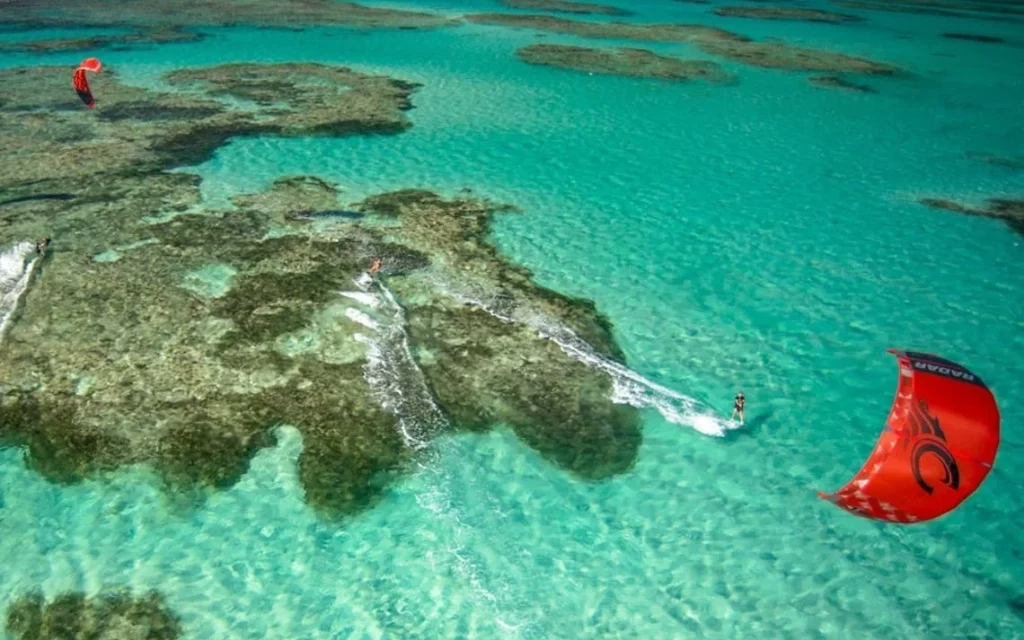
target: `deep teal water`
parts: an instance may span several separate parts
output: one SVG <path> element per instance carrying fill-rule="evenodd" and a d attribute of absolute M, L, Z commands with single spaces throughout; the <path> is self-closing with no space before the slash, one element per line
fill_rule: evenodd
<path fill-rule="evenodd" d="M 154 86 L 165 69 L 241 59 L 327 61 L 425 83 L 413 99 L 412 130 L 393 138 L 235 140 L 198 169 L 208 201 L 263 187 L 282 173 L 309 172 L 338 181 L 351 201 L 384 189 L 421 186 L 452 194 L 464 186 L 524 210 L 499 220 L 494 241 L 554 289 L 592 298 L 609 317 L 635 371 L 726 412 L 737 387 L 748 395 L 748 426 L 724 439 L 706 437 L 649 413 L 638 465 L 630 474 L 596 486 L 575 482 L 504 432 L 446 440 L 429 463 L 375 510 L 343 529 L 318 524 L 302 503 L 293 465 L 302 442 L 287 428 L 280 448 L 262 453 L 245 480 L 192 516 L 171 513 L 141 469 L 68 489 L 49 485 L 23 468 L 18 451 L 0 451 L 0 609 L 26 589 L 161 588 L 193 638 L 494 638 L 993 638 L 1024 638 L 1024 534 L 1020 533 L 1024 351 L 1023 241 L 1000 223 L 926 209 L 914 201 L 923 195 L 971 201 L 1024 192 L 1024 172 L 985 164 L 964 154 L 1021 157 L 1024 25 L 868 12 L 865 24 L 837 26 L 715 18 L 699 5 L 648 1 L 635 5 L 638 21 L 697 20 L 752 35 L 865 55 L 908 68 L 910 77 L 865 80 L 878 95 L 814 89 L 802 75 L 726 64 L 740 78 L 736 86 L 683 85 L 586 75 L 528 66 L 515 60 L 514 48 L 538 40 L 533 33 L 478 26 L 427 32 L 217 30 L 200 43 L 100 55 L 132 83 Z M 889 346 L 933 351 L 964 363 L 991 384 L 1003 414 L 1003 446 L 989 480 L 961 509 L 934 523 L 899 529 L 851 518 L 814 497 L 814 489 L 836 489 L 856 471 L 874 443 L 894 394 L 896 371 Z M 945 30 L 999 35 L 1015 42 L 997 46 L 940 38 Z M 42 57 L 0 55 L 0 65 L 77 62 L 82 53 Z M 469 3 L 432 3 L 441 10 L 482 10 Z M 684 45 L 653 45 L 659 51 L 701 55 Z M 246 45 L 259 35 L 259 56 Z"/>

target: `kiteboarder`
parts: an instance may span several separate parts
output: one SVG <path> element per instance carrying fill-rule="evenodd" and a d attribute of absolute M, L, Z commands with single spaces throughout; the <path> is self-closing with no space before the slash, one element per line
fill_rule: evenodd
<path fill-rule="evenodd" d="M 745 398 L 743 392 L 739 391 L 734 399 L 734 407 L 732 415 L 732 419 L 734 420 L 738 413 L 740 420 L 740 424 L 744 425 L 744 414 Z"/>

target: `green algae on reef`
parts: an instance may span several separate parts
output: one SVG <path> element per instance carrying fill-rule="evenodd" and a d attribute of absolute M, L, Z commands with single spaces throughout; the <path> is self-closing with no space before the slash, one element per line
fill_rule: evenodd
<path fill-rule="evenodd" d="M 579 71 L 632 77 L 655 78 L 671 80 L 701 79 L 713 82 L 725 82 L 731 79 L 730 75 L 714 62 L 699 60 L 685 60 L 656 54 L 648 50 L 636 48 L 601 49 L 568 45 L 538 44 L 520 48 L 516 53 L 520 59 L 531 64 L 551 66 Z"/>
<path fill-rule="evenodd" d="M 690 42 L 707 53 L 756 67 L 841 73 L 894 74 L 899 70 L 890 65 L 846 54 L 789 45 L 781 42 L 756 42 L 745 36 L 721 29 L 699 25 L 675 24 L 647 24 L 616 22 L 591 22 L 540 15 L 519 15 L 490 13 L 469 15 L 464 18 L 470 22 L 515 28 L 530 28 L 542 31 L 588 38 L 609 39 L 625 39 L 655 42 Z"/>
<path fill-rule="evenodd" d="M 183 633 L 179 619 L 167 606 L 159 592 L 151 592 L 135 598 L 128 590 L 121 589 L 89 597 L 79 592 L 62 593 L 48 603 L 40 593 L 23 594 L 11 604 L 7 614 L 6 629 L 17 640 L 175 640 Z"/>
<path fill-rule="evenodd" d="M 410 125 L 404 114 L 416 84 L 315 64 L 235 65 L 175 71 L 167 79 L 187 92 L 172 94 L 121 85 L 114 70 L 96 83 L 97 109 L 65 103 L 66 69 L 49 67 L 0 70 L 0 141 L 13 161 L 0 166 L 0 200 L 19 202 L 0 229 L 3 244 L 43 235 L 54 237 L 54 249 L 29 291 L 0 351 L 0 443 L 25 447 L 29 465 L 53 481 L 72 482 L 132 464 L 149 464 L 172 492 L 203 493 L 232 486 L 245 472 L 254 453 L 274 443 L 274 426 L 292 424 L 304 437 L 298 472 L 308 504 L 325 514 L 347 516 L 373 506 L 416 454 L 400 437 L 396 416 L 383 409 L 367 376 L 368 346 L 355 335 L 366 328 L 345 314 L 352 304 L 340 295 L 377 255 L 384 258 L 382 273 L 406 310 L 408 342 L 451 429 L 482 429 L 502 423 L 551 460 L 583 478 L 602 479 L 630 468 L 640 445 L 639 413 L 611 401 L 612 380 L 606 373 L 584 366 L 528 326 L 501 321 L 489 313 L 457 303 L 445 287 L 475 287 L 499 294 L 507 304 L 535 310 L 579 335 L 609 359 L 624 360 L 607 321 L 589 301 L 569 298 L 533 284 L 529 270 L 510 263 L 487 240 L 492 217 L 513 207 L 466 198 L 448 200 L 428 191 L 402 191 L 374 196 L 352 207 L 368 218 L 392 220 L 387 228 L 355 220 L 312 235 L 303 215 L 338 209 L 338 187 L 312 176 L 283 176 L 263 192 L 238 195 L 227 209 L 201 209 L 197 176 L 167 170 L 210 154 L 226 138 L 246 134 L 315 135 L 399 132 Z M 254 101 L 255 109 L 235 109 L 220 99 L 226 96 Z M 283 84 L 288 95 L 284 107 L 275 100 Z M 96 261 L 114 250 L 117 260 Z M 167 117 L 188 111 L 194 118 Z M 282 348 L 291 339 L 302 348 Z"/>

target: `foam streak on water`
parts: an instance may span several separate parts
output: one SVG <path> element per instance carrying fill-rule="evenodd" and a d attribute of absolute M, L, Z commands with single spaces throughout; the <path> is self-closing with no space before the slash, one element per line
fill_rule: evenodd
<path fill-rule="evenodd" d="M 446 284 L 440 289 L 461 303 L 476 306 L 504 322 L 525 324 L 535 330 L 540 336 L 557 344 L 569 356 L 591 367 L 599 369 L 611 376 L 613 383 L 612 401 L 619 404 L 626 404 L 638 408 L 654 408 L 668 421 L 674 424 L 690 427 L 702 434 L 722 438 L 727 432 L 740 426 L 733 421 L 722 419 L 695 399 L 653 382 L 634 371 L 603 356 L 569 328 L 537 311 L 509 305 L 500 305 L 485 301 L 482 297 L 454 289 Z"/>
<path fill-rule="evenodd" d="M 451 449 L 461 446 L 455 441 L 445 440 L 443 444 L 427 449 L 436 436 L 447 430 L 448 423 L 444 414 L 434 401 L 423 374 L 416 363 L 409 348 L 403 309 L 392 293 L 382 281 L 373 282 L 361 277 L 354 282 L 365 292 L 340 292 L 345 296 L 378 311 L 377 320 L 357 309 L 348 309 L 347 314 L 352 320 L 373 329 L 369 336 L 361 332 L 355 337 L 367 345 L 369 352 L 363 374 L 379 404 L 398 419 L 398 428 L 406 445 L 426 454 L 416 461 L 420 477 L 426 488 L 417 492 L 415 498 L 418 505 L 445 523 L 453 538 L 444 548 L 455 572 L 471 585 L 476 596 L 491 608 L 500 627 L 507 635 L 515 636 L 526 627 L 523 623 L 508 622 L 510 615 L 502 605 L 501 598 L 484 584 L 482 566 L 474 559 L 471 542 L 472 526 L 464 523 L 462 511 L 455 505 L 448 485 L 449 480 L 440 469 L 439 458 L 443 455 L 453 455 Z M 431 550 L 427 555 L 433 564 L 438 561 Z M 438 450 L 438 446 L 445 448 L 445 452 Z"/>
<path fill-rule="evenodd" d="M 363 293 L 357 299 L 371 295 L 375 302 L 371 306 L 378 307 L 382 318 L 375 320 L 361 310 L 349 309 L 347 315 L 355 321 L 371 329 L 369 334 L 362 333 L 355 336 L 368 346 L 367 362 L 364 367 L 364 375 L 376 399 L 383 408 L 397 418 L 400 432 L 407 446 L 417 449 L 425 448 L 433 436 L 444 430 L 447 423 L 443 414 L 434 401 L 422 374 L 415 362 L 409 349 L 403 310 L 384 283 L 376 282 L 377 294 Z M 357 280 L 356 285 L 366 286 L 365 280 Z"/>
<path fill-rule="evenodd" d="M 3 339 L 10 320 L 16 309 L 18 304 L 26 289 L 38 260 L 34 258 L 30 260 L 25 260 L 35 249 L 31 243 L 23 242 L 12 246 L 0 255 L 0 340 Z"/>

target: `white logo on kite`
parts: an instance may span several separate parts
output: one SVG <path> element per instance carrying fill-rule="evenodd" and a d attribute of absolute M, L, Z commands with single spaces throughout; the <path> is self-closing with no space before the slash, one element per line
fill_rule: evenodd
<path fill-rule="evenodd" d="M 947 376 L 972 382 L 976 380 L 975 376 L 969 373 L 947 367 L 918 361 L 913 363 L 915 368 L 929 372 Z"/>

